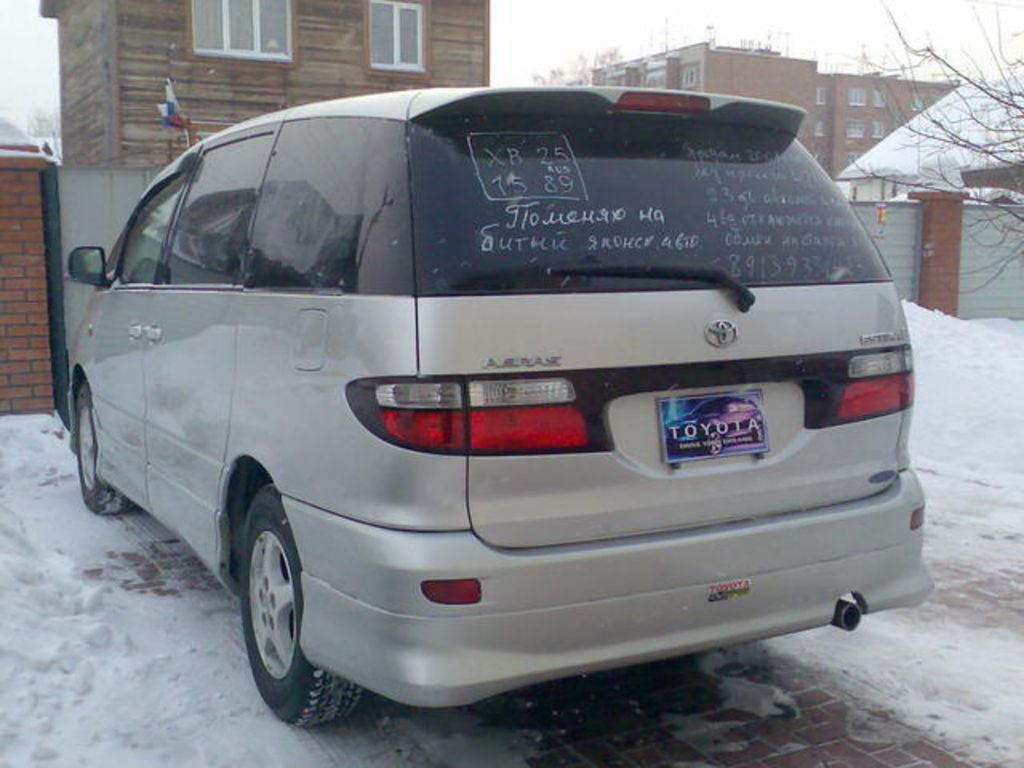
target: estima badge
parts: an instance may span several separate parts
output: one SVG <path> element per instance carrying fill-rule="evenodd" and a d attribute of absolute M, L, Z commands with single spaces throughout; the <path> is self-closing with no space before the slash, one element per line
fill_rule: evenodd
<path fill-rule="evenodd" d="M 908 338 L 906 331 L 901 328 L 893 332 L 881 332 L 870 334 L 865 334 L 860 336 L 860 342 L 862 346 L 868 346 L 906 342 Z"/>
<path fill-rule="evenodd" d="M 731 345 L 738 339 L 738 327 L 732 321 L 726 320 L 719 320 L 709 323 L 705 328 L 704 335 L 707 342 L 711 345 L 718 348 L 723 348 Z"/>
<path fill-rule="evenodd" d="M 505 358 L 488 358 L 483 365 L 483 369 L 508 369 L 531 368 L 547 368 L 560 367 L 562 358 L 559 354 L 555 356 L 529 356 Z"/>

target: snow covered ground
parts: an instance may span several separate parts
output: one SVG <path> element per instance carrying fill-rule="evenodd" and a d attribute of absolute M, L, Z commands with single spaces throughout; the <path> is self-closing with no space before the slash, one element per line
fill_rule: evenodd
<path fill-rule="evenodd" d="M 1024 450 L 1024 407 L 1019 400 L 1024 382 L 1024 324 L 1007 321 L 964 321 L 906 304 L 915 356 L 917 392 L 911 441 L 912 460 L 927 494 L 925 557 L 937 586 L 934 594 L 922 608 L 869 616 L 855 633 L 847 634 L 819 630 L 757 644 L 772 655 L 835 672 L 843 689 L 895 713 L 904 723 L 925 730 L 950 745 L 968 748 L 973 756 L 1004 766 L 1024 766 Z"/>
<path fill-rule="evenodd" d="M 231 636 L 237 632 L 235 603 L 221 592 L 189 593 L 189 599 L 168 599 L 89 583 L 81 571 L 104 560 L 107 552 L 129 548 L 120 528 L 88 514 L 81 503 L 72 458 L 59 422 L 50 417 L 9 417 L 0 419 L 0 705 L 0 766 L 180 766 L 297 765 L 294 732 L 268 718 L 248 679 L 244 656 Z"/>
<path fill-rule="evenodd" d="M 0 417 L 0 768 L 30 766 L 289 766 L 323 765 L 323 742 L 278 723 L 267 713 L 250 679 L 240 637 L 235 601 L 220 589 L 198 590 L 177 596 L 113 588 L 109 580 L 90 578 L 90 570 L 133 546 L 124 525 L 89 515 L 80 501 L 73 459 L 58 421 L 49 417 Z M 907 305 L 919 378 L 912 446 L 915 464 L 928 491 L 926 556 L 939 588 L 924 608 L 869 616 L 855 634 L 823 630 L 751 644 L 729 653 L 808 668 L 833 680 L 833 687 L 949 745 L 968 749 L 975 758 L 1005 766 L 1024 765 L 1024 476 L 1024 410 L 1019 399 L 1024 376 L 1024 324 L 961 321 Z M 404 748 L 403 733 L 452 766 L 515 764 L 516 743 L 493 731 L 472 741 L 473 716 L 464 712 L 421 713 L 378 704 L 360 725 L 332 732 L 351 766 L 387 765 L 386 752 Z M 391 719 L 406 720 L 402 730 L 389 727 Z"/>

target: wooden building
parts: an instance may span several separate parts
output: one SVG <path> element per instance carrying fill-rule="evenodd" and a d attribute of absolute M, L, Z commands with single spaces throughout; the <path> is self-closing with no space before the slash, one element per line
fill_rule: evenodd
<path fill-rule="evenodd" d="M 172 79 L 182 114 L 190 120 L 194 135 L 204 136 L 252 116 L 308 102 L 390 90 L 438 86 L 475 86 L 489 83 L 489 0 L 137 0 L 41 0 L 41 15 L 59 20 L 64 161 L 68 165 L 114 164 L 151 167 L 162 166 L 187 147 L 185 132 L 162 127 L 158 106 L 165 101 L 165 80 Z"/>

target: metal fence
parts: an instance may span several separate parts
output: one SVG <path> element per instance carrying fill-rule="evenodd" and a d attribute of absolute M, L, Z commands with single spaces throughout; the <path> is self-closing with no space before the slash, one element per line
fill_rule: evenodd
<path fill-rule="evenodd" d="M 966 205 L 964 211 L 961 245 L 961 261 L 959 315 L 965 318 L 995 317 L 1024 320 L 1024 206 L 1000 209 L 985 205 Z"/>
<path fill-rule="evenodd" d="M 853 209 L 865 226 L 869 234 L 879 249 L 893 276 L 895 285 L 901 298 L 912 300 L 917 300 L 919 286 L 921 215 L 920 204 L 915 202 L 897 203 L 887 203 L 883 209 L 872 203 L 852 203 Z"/>

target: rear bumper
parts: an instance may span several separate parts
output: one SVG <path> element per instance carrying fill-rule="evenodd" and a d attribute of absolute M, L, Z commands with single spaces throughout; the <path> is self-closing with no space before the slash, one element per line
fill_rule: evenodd
<path fill-rule="evenodd" d="M 870 611 L 920 604 L 933 586 L 921 559 L 922 533 L 909 531 L 910 512 L 924 503 L 920 487 L 912 472 L 905 472 L 886 492 L 865 500 L 760 521 L 607 542 L 529 550 L 494 550 L 470 533 L 417 533 L 374 528 L 286 499 L 285 504 L 303 560 L 304 617 L 300 644 L 311 661 L 395 700 L 421 706 L 461 705 L 542 680 L 657 659 L 828 624 L 837 598 L 853 590 L 864 596 Z M 479 577 L 485 598 L 480 605 L 453 607 L 430 604 L 419 592 L 422 579 Z M 752 579 L 751 594 L 732 600 L 708 602 L 710 584 L 744 578 Z"/>

